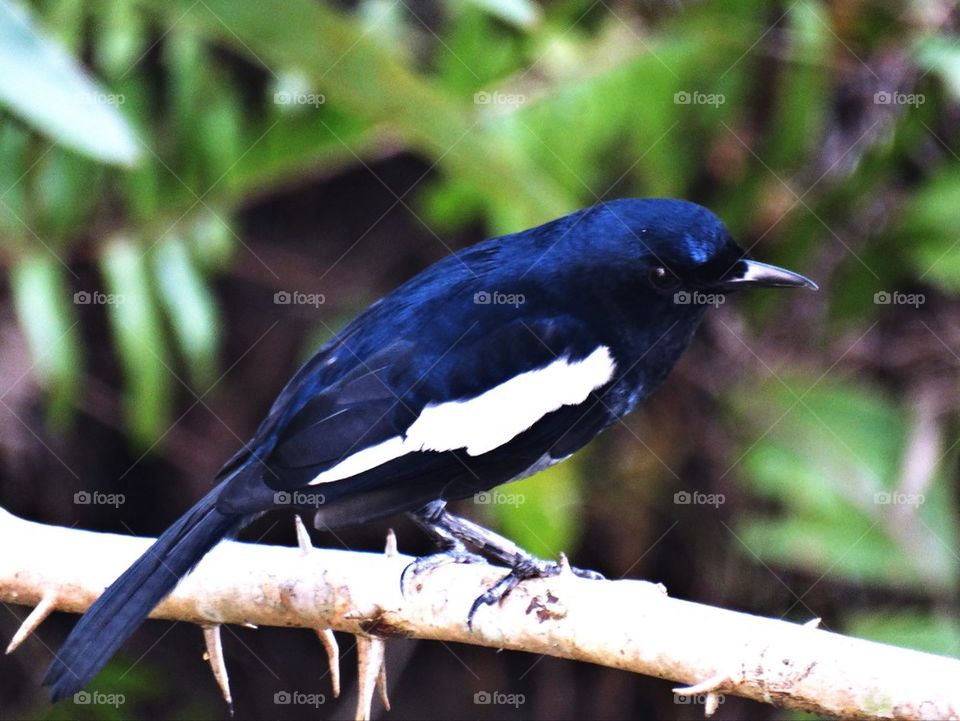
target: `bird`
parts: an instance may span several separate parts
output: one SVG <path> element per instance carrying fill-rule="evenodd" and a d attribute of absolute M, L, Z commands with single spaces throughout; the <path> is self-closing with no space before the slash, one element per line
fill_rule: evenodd
<path fill-rule="evenodd" d="M 252 437 L 219 469 L 214 488 L 168 528 L 84 613 L 53 660 L 44 679 L 55 702 L 84 688 L 153 609 L 212 548 L 265 513 L 279 508 L 313 514 L 317 529 L 351 526 L 406 512 L 438 543 L 439 552 L 415 561 L 417 574 L 444 562 L 492 559 L 507 563 L 510 572 L 473 603 L 469 617 L 525 579 L 559 572 L 558 562 L 536 558 L 503 537 L 447 510 L 447 503 L 538 472 L 565 459 L 629 413 L 662 383 L 690 343 L 705 313 L 736 290 L 767 287 L 818 287 L 800 274 L 753 259 L 736 244 L 721 219 L 702 205 L 671 198 L 623 198 L 602 202 L 527 230 L 489 239 L 446 256 L 371 305 L 321 347 L 286 383 Z M 576 574 L 594 579 L 599 573 L 574 568 Z"/>

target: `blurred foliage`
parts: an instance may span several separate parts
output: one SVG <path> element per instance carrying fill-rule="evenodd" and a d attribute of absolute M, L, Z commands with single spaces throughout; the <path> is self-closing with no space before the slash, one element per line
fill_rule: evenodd
<path fill-rule="evenodd" d="M 172 421 L 175 392 L 185 384 L 201 397 L 221 373 L 221 315 L 211 283 L 248 249 L 237 230 L 237 214 L 246 202 L 303 178 L 372 163 L 385 154 L 409 151 L 433 170 L 404 203 L 438 236 L 480 225 L 491 233 L 518 230 L 604 198 L 628 195 L 686 196 L 711 206 L 753 252 L 811 274 L 824 286 L 815 336 L 774 328 L 805 366 L 747 389 L 734 383 L 717 391 L 737 433 L 730 455 L 764 513 L 744 515 L 734 524 L 748 558 L 782 569 L 908 595 L 917 613 L 847 619 L 868 636 L 957 654 L 957 632 L 934 643 L 941 616 L 932 610 L 957 592 L 956 449 L 945 440 L 957 423 L 955 375 L 936 418 L 935 460 L 919 479 L 909 472 L 917 430 L 910 393 L 931 375 L 910 365 L 926 346 L 873 347 L 873 358 L 847 358 L 851 342 L 874 324 L 928 327 L 934 350 L 956 357 L 954 336 L 930 329 L 960 286 L 960 250 L 954 218 L 960 203 L 958 19 L 949 3 L 767 2 L 723 0 L 680 7 L 564 0 L 472 0 L 422 5 L 369 0 L 352 3 L 143 0 L 121 3 L 39 0 L 26 6 L 0 0 L 0 66 L 21 70 L 1 74 L 0 102 L 11 114 L 0 123 L 0 240 L 15 307 L 48 394 L 51 420 L 68 422 L 88 363 L 77 324 L 81 311 L 106 315 L 123 375 L 128 436 L 140 449 L 152 446 Z M 490 505 L 489 513 L 511 536 L 543 554 L 573 548 L 580 538 L 585 466 L 568 463 L 502 491 L 524 501 Z M 776 315 L 782 297 L 739 299 L 753 320 L 738 327 L 748 334 Z M 74 275 L 76 260 L 92 258 L 100 269 L 99 285 Z M 898 293 L 922 294 L 924 308 L 875 300 Z M 856 381 L 825 377 L 842 361 L 863 373 Z M 882 502 L 898 495 L 924 496 L 916 503 Z"/>
<path fill-rule="evenodd" d="M 744 423 L 760 421 L 766 432 L 747 452 L 742 462 L 745 478 L 759 495 L 777 502 L 785 512 L 783 519 L 748 518 L 739 525 L 738 536 L 767 563 L 850 580 L 860 584 L 947 594 L 956 587 L 957 508 L 942 474 L 957 463 L 954 450 L 938 458 L 931 479 L 924 479 L 923 490 L 909 491 L 900 484 L 909 435 L 909 410 L 896 405 L 879 390 L 807 378 L 773 381 L 737 395 Z M 765 400 L 762 412 L 741 402 L 759 396 Z"/>

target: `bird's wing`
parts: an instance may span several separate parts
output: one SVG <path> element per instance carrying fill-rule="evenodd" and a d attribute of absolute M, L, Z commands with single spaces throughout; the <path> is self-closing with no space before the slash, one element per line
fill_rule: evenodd
<path fill-rule="evenodd" d="M 369 482 L 355 481 L 388 472 L 399 477 L 430 469 L 434 475 L 443 476 L 443 463 L 451 464 L 451 471 L 462 471 L 462 462 L 453 456 L 481 457 L 499 450 L 558 410 L 583 403 L 590 394 L 610 382 L 616 371 L 610 350 L 600 342 L 580 322 L 566 316 L 531 321 L 518 318 L 451 348 L 426 351 L 419 343 L 401 341 L 376 354 L 333 385 L 313 395 L 281 429 L 271 451 L 255 465 L 255 473 L 267 488 L 280 491 L 311 487 L 338 493 L 371 486 Z"/>

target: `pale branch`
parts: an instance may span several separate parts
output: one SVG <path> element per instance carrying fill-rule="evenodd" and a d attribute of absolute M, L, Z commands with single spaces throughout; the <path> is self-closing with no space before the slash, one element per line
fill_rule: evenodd
<path fill-rule="evenodd" d="M 469 629 L 466 614 L 475 598 L 505 572 L 503 568 L 481 565 L 448 565 L 414 578 L 401 594 L 400 573 L 412 560 L 409 556 L 314 549 L 307 553 L 299 549 L 227 541 L 214 549 L 150 616 L 189 622 L 208 628 L 224 623 L 332 629 L 379 639 L 404 636 L 519 650 L 588 662 L 669 679 L 688 686 L 677 693 L 704 694 L 708 711 L 726 694 L 847 718 L 960 719 L 960 660 L 858 640 L 804 625 L 759 617 L 670 598 L 660 586 L 642 581 L 591 581 L 566 573 L 551 579 L 524 582 L 497 607 L 481 607 Z M 23 638 L 51 609 L 79 613 L 87 608 L 104 588 L 146 549 L 150 539 L 54 527 L 19 519 L 0 509 L 0 601 L 42 608 L 25 621 Z M 368 667 L 363 692 L 369 697 L 382 661 L 378 658 Z M 214 659 L 220 654 L 211 632 L 207 632 Z"/>

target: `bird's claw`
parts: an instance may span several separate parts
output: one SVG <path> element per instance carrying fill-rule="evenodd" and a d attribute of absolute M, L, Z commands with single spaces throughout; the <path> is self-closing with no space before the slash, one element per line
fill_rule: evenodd
<path fill-rule="evenodd" d="M 469 552 L 463 548 L 452 548 L 427 556 L 418 557 L 404 568 L 400 576 L 401 593 L 405 593 L 408 581 L 408 575 L 412 579 L 446 565 L 457 563 L 487 563 L 486 559 L 481 555 Z"/>
<path fill-rule="evenodd" d="M 590 569 L 583 569 L 575 567 L 571 567 L 571 570 L 575 576 L 589 580 L 607 580 L 605 576 L 601 573 Z"/>
<path fill-rule="evenodd" d="M 568 570 L 578 577 L 590 580 L 606 580 L 602 574 L 593 570 L 571 567 L 562 562 L 550 561 L 529 556 L 520 556 L 516 560 L 509 573 L 475 599 L 468 613 L 467 620 L 468 628 L 472 629 L 472 624 L 475 614 L 482 606 L 500 603 L 507 595 L 523 581 L 536 578 L 548 578 L 557 576 Z"/>

